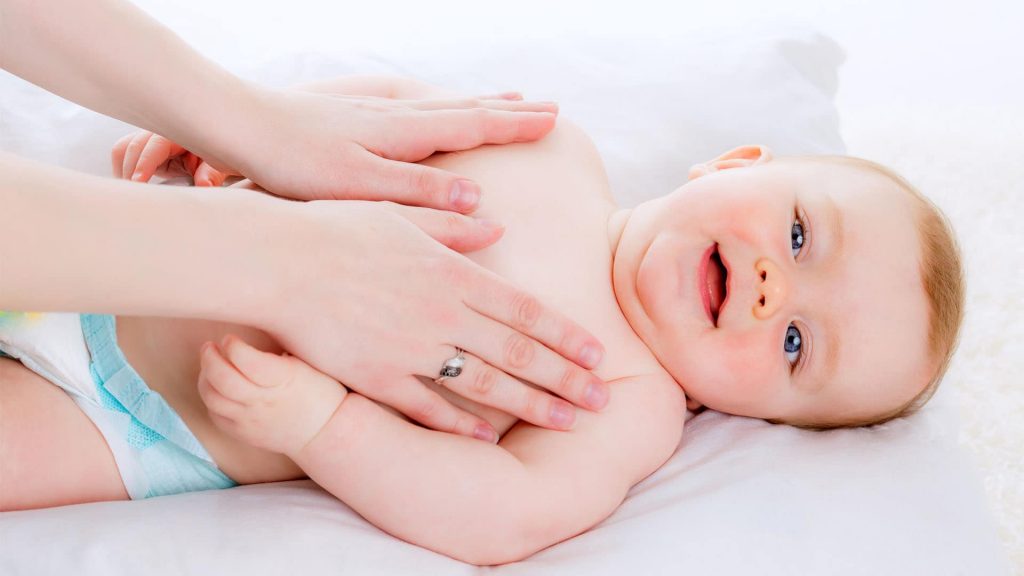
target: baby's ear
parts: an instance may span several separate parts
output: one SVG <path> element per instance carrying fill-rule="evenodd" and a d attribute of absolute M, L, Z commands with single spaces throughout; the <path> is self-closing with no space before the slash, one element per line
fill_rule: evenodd
<path fill-rule="evenodd" d="M 765 163 L 771 160 L 773 156 L 772 152 L 767 146 L 759 145 L 745 145 L 733 149 L 706 163 L 698 164 L 691 167 L 688 176 L 688 181 L 720 170 L 752 166 Z"/>

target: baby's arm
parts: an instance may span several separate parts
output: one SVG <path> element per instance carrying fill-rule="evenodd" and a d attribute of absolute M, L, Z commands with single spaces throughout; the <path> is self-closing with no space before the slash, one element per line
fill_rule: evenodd
<path fill-rule="evenodd" d="M 262 445 L 274 449 L 287 449 L 289 455 L 312 479 L 376 525 L 398 537 L 464 561 L 482 565 L 512 562 L 580 533 L 607 517 L 623 500 L 629 488 L 655 470 L 672 454 L 680 438 L 684 415 L 682 392 L 674 382 L 664 377 L 636 378 L 614 382 L 612 400 L 601 414 L 579 413 L 575 428 L 569 432 L 548 431 L 520 422 L 496 445 L 424 429 L 399 418 L 364 397 L 350 393 L 339 400 L 322 386 L 327 378 L 307 365 L 298 370 L 284 365 L 301 361 L 260 353 L 235 338 L 224 351 L 234 367 L 221 357 L 204 357 L 204 374 L 214 388 L 242 388 L 242 384 L 221 382 L 272 373 L 295 375 L 284 378 L 294 393 L 309 397 L 322 393 L 323 403 L 337 408 L 319 431 L 303 444 L 289 431 L 322 423 L 324 410 L 319 403 L 307 401 L 293 403 L 319 406 L 308 422 L 279 428 L 266 415 L 253 418 L 263 424 L 238 424 L 249 418 L 240 410 L 226 429 L 245 440 L 269 441 L 277 428 L 287 441 Z M 249 384 L 263 392 L 274 386 Z"/>

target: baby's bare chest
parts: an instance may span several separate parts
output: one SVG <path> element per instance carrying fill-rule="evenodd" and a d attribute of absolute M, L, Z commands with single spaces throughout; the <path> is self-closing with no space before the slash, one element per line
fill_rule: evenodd
<path fill-rule="evenodd" d="M 501 239 L 489 248 L 466 255 L 482 266 L 509 280 L 539 298 L 545 305 L 588 325 L 621 315 L 611 285 L 612 255 L 608 237 L 608 219 L 617 208 L 611 200 L 607 181 L 600 158 L 584 134 L 573 126 L 560 126 L 545 139 L 535 143 L 482 148 L 471 151 L 437 156 L 429 160 L 428 164 L 471 178 L 481 186 L 482 198 L 474 217 L 496 220 L 504 225 L 505 231 Z"/>
<path fill-rule="evenodd" d="M 657 370 L 659 365 L 626 321 L 618 305 L 612 285 L 613 256 L 609 239 L 608 220 L 616 208 L 611 199 L 605 174 L 596 153 L 590 158 L 564 139 L 573 137 L 555 134 L 556 140 L 545 148 L 540 143 L 527 146 L 494 148 L 433 158 L 431 164 L 472 178 L 482 186 L 483 198 L 474 216 L 497 220 L 505 226 L 504 236 L 492 246 L 467 256 L 538 298 L 544 305 L 583 326 L 603 343 L 608 353 L 597 375 L 608 380 L 628 376 L 630 371 Z M 472 403 L 442 388 L 433 388 L 462 407 L 488 420 L 501 435 L 518 421 L 513 417 Z"/>
<path fill-rule="evenodd" d="M 469 152 L 437 156 L 426 163 L 472 178 L 482 186 L 483 198 L 474 216 L 497 220 L 505 226 L 504 236 L 492 246 L 466 256 L 538 298 L 545 305 L 581 325 L 603 342 L 608 354 L 597 375 L 607 379 L 624 377 L 623 368 L 643 370 L 654 361 L 622 316 L 611 285 L 612 256 L 608 238 L 608 218 L 614 210 L 601 162 L 587 141 L 578 142 L 580 132 L 557 132 L 537 144 L 482 148 Z M 118 331 L 126 354 L 151 386 L 166 397 L 222 467 L 263 480 L 281 479 L 295 473 L 287 463 L 278 462 L 261 452 L 238 445 L 212 425 L 196 392 L 199 347 L 205 340 L 218 340 L 225 333 L 234 333 L 267 351 L 280 352 L 280 345 L 267 334 L 249 327 L 190 320 L 125 318 Z M 450 400 L 490 421 L 501 435 L 517 422 L 515 417 L 473 403 L 424 381 Z"/>

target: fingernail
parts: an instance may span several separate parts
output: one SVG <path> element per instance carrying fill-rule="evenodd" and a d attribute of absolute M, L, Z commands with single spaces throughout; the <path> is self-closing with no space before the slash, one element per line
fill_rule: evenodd
<path fill-rule="evenodd" d="M 578 357 L 581 365 L 589 369 L 593 369 L 601 362 L 603 354 L 599 348 L 591 344 L 586 344 L 581 350 Z"/>
<path fill-rule="evenodd" d="M 585 401 L 590 408 L 596 410 L 600 410 L 605 407 L 609 399 L 608 388 L 605 384 L 590 383 L 587 387 L 585 394 Z"/>
<path fill-rule="evenodd" d="M 570 429 L 574 421 L 574 410 L 571 405 L 563 401 L 556 401 L 552 407 L 550 415 L 552 422 L 558 427 L 564 429 Z"/>
<path fill-rule="evenodd" d="M 478 424 L 474 430 L 473 436 L 477 439 L 491 443 L 496 443 L 498 439 L 497 433 L 489 426 L 485 424 Z"/>
<path fill-rule="evenodd" d="M 132 181 L 141 181 L 142 176 L 141 172 L 134 172 L 131 178 Z"/>
<path fill-rule="evenodd" d="M 471 208 L 477 204 L 479 197 L 479 190 L 476 184 L 468 180 L 457 180 L 453 185 L 450 194 L 449 200 L 452 206 L 458 209 L 463 210 Z"/>
<path fill-rule="evenodd" d="M 556 102 L 550 101 L 543 101 L 538 103 L 546 108 L 551 112 L 558 112 L 560 106 Z"/>

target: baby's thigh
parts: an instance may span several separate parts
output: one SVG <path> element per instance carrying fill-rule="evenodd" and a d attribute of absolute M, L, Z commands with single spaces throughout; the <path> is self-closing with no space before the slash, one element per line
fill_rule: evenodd
<path fill-rule="evenodd" d="M 128 498 L 111 451 L 97 428 L 64 391 L 14 360 L 0 358 L 0 511 L 49 507 L 69 504 L 110 500 L 123 500 Z"/>

